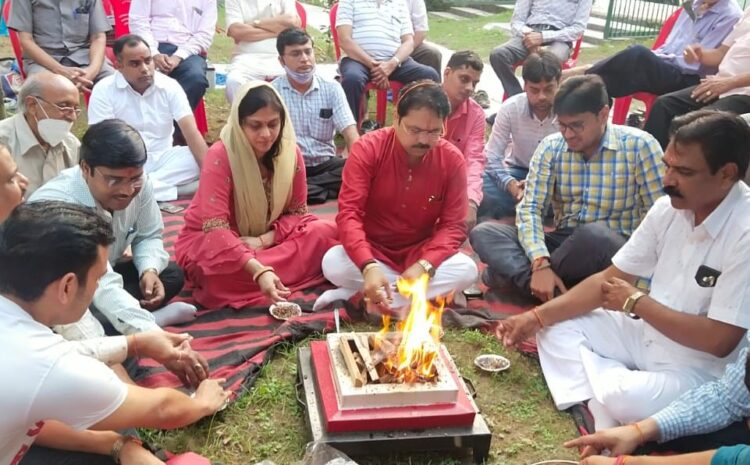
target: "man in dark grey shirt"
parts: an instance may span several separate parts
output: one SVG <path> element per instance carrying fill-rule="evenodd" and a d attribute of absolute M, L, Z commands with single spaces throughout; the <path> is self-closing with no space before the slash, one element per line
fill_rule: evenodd
<path fill-rule="evenodd" d="M 90 88 L 95 81 L 113 73 L 113 69 L 105 60 L 106 34 L 111 28 L 106 16 L 101 0 L 13 0 L 9 16 L 8 27 L 17 31 L 23 51 L 24 66 L 26 73 L 30 75 L 45 69 L 66 76 L 80 88 Z"/>

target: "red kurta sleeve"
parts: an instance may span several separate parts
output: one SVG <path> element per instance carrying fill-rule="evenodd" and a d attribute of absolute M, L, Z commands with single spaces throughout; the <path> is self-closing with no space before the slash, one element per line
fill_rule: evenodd
<path fill-rule="evenodd" d="M 234 199 L 232 174 L 224 145 L 218 141 L 208 151 L 201 170 L 199 187 L 185 216 L 186 225 L 181 234 L 195 235 L 194 240 L 186 242 L 191 250 L 183 251 L 177 255 L 189 255 L 205 275 L 229 274 L 239 271 L 255 254 L 254 250 L 240 240 L 233 212 Z"/>
<path fill-rule="evenodd" d="M 440 149 L 454 151 L 459 156 L 445 157 L 449 160 L 447 168 L 450 174 L 447 178 L 447 184 L 445 190 L 443 206 L 434 234 L 423 246 L 421 252 L 421 258 L 428 260 L 436 269 L 445 260 L 458 252 L 461 245 L 467 237 L 465 222 L 468 206 L 467 187 L 466 164 L 461 153 L 451 144 L 446 141 Z"/>
<path fill-rule="evenodd" d="M 274 241 L 277 243 L 282 242 L 284 238 L 288 237 L 301 222 L 307 222 L 308 213 L 307 200 L 307 185 L 304 161 L 301 151 L 297 148 L 296 155 L 297 157 L 290 201 L 281 215 L 271 226 L 275 231 Z"/>
<path fill-rule="evenodd" d="M 374 259 L 371 247 L 367 240 L 363 221 L 371 185 L 376 170 L 375 155 L 378 148 L 371 141 L 376 138 L 372 137 L 360 139 L 353 145 L 342 174 L 342 183 L 339 195 L 339 212 L 336 218 L 340 239 L 345 250 L 356 266 L 361 269 L 367 261 Z"/>

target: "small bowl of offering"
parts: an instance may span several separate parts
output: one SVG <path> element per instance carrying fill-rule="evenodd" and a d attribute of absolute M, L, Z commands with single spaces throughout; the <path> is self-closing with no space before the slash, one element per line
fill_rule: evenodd
<path fill-rule="evenodd" d="M 279 320 L 285 321 L 290 319 L 301 315 L 302 313 L 301 307 L 297 304 L 292 302 L 277 302 L 276 304 L 272 304 L 269 308 L 270 314 L 275 318 Z"/>
<path fill-rule="evenodd" d="M 477 367 L 483 371 L 494 373 L 506 370 L 510 367 L 510 361 L 505 357 L 495 354 L 482 354 L 475 358 L 474 363 Z"/>
<path fill-rule="evenodd" d="M 544 461 L 538 462 L 531 465 L 578 465 L 579 461 L 565 460 L 546 460 Z"/>

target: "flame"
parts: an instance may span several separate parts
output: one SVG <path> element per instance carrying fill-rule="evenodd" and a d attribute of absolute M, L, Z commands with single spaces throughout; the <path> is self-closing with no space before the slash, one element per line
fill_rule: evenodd
<path fill-rule="evenodd" d="M 441 319 L 446 300 L 440 296 L 436 300 L 437 306 L 431 304 L 426 295 L 429 278 L 427 274 L 424 274 L 412 281 L 399 278 L 397 285 L 398 290 L 403 296 L 411 298 L 410 310 L 407 319 L 397 324 L 397 329 L 401 337 L 397 350 L 386 359 L 383 364 L 387 373 L 393 378 L 395 382 L 408 383 L 430 381 L 435 380 L 437 376 L 437 371 L 433 364 L 439 353 L 440 339 L 442 334 Z M 390 316 L 383 315 L 383 327 L 375 338 L 379 346 L 390 331 Z"/>

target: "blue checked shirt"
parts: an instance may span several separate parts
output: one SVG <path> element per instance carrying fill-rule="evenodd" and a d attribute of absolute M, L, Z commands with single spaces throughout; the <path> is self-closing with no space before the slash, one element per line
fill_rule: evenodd
<path fill-rule="evenodd" d="M 287 107 L 297 138 L 297 143 L 303 155 L 306 166 L 314 166 L 326 161 L 336 155 L 336 148 L 334 144 L 334 136 L 336 131 L 341 132 L 346 128 L 356 124 L 342 87 L 339 83 L 326 80 L 318 76 L 314 76 L 312 85 L 303 95 L 292 87 L 287 76 L 283 75 L 275 79 L 272 84 L 278 91 Z"/>
<path fill-rule="evenodd" d="M 735 362 L 727 366 L 723 377 L 688 391 L 652 417 L 656 422 L 660 431 L 660 441 L 665 442 L 681 437 L 709 433 L 722 429 L 735 422 L 740 421 L 750 416 L 750 393 L 745 383 L 746 360 L 748 353 L 748 348 L 743 348 Z"/>
<path fill-rule="evenodd" d="M 610 124 L 605 131 L 599 151 L 587 162 L 581 152 L 572 152 L 560 133 L 545 137 L 530 160 L 525 196 L 518 207 L 516 221 L 520 241 L 531 261 L 537 258 L 549 256 L 545 241 L 542 219 L 551 201 L 554 210 L 556 229 L 569 228 L 594 222 L 603 222 L 612 230 L 624 236 L 629 237 L 661 193 L 664 166 L 662 161 L 663 153 L 657 141 L 650 135 L 638 129 Z"/>

